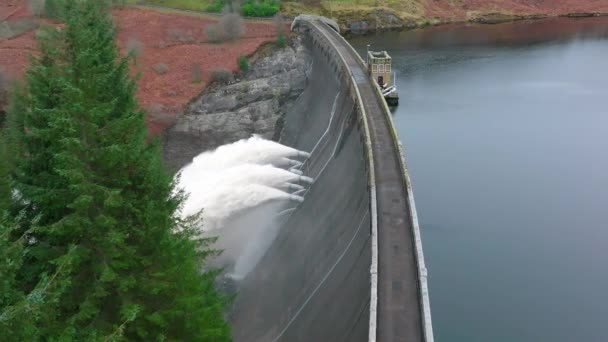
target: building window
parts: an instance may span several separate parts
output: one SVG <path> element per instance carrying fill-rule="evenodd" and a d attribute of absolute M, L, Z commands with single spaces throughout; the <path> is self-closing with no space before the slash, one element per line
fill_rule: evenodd
<path fill-rule="evenodd" d="M 384 66 L 383 64 L 379 64 L 378 67 L 378 71 L 379 73 L 383 73 L 384 71 Z"/>
<path fill-rule="evenodd" d="M 372 72 L 377 72 L 378 66 L 377 64 L 372 64 Z"/>
<path fill-rule="evenodd" d="M 386 64 L 385 67 L 385 72 L 390 73 L 391 71 L 391 66 L 390 64 Z"/>

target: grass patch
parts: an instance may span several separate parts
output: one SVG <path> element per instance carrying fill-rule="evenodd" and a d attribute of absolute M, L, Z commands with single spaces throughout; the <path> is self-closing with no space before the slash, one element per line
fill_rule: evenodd
<path fill-rule="evenodd" d="M 246 0 L 241 6 L 241 11 L 244 16 L 251 17 L 271 17 L 280 11 L 280 7 L 278 3 L 274 0 Z"/>
<path fill-rule="evenodd" d="M 209 6 L 213 3 L 213 1 L 207 0 L 127 0 L 127 3 L 132 4 L 140 4 L 147 5 L 160 6 L 170 8 L 187 10 L 206 11 Z"/>
<path fill-rule="evenodd" d="M 214 0 L 212 3 L 207 6 L 205 10 L 208 12 L 213 13 L 221 13 L 223 9 L 225 6 L 225 4 L 223 0 Z"/>
<path fill-rule="evenodd" d="M 129 4 L 138 4 L 158 6 L 169 8 L 200 11 L 220 14 L 229 1 L 223 0 L 124 0 Z M 244 16 L 255 17 L 271 17 L 281 10 L 278 2 L 274 0 L 246 0 L 241 5 L 241 12 Z"/>

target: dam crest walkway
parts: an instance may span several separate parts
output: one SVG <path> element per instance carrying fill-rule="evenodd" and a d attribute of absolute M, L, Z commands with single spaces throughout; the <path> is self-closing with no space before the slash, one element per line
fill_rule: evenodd
<path fill-rule="evenodd" d="M 368 185 L 370 189 L 370 211 L 372 215 L 372 257 L 371 264 L 369 341 L 389 342 L 390 341 L 433 342 L 433 336 L 427 282 L 427 272 L 425 267 L 419 228 L 411 185 L 399 140 L 392 121 L 391 114 L 377 86 L 368 76 L 364 62 L 352 47 L 337 31 L 337 25 L 327 18 L 312 16 L 299 16 L 294 22 L 292 28 L 302 25 L 311 30 L 317 40 L 324 40 L 332 51 L 334 58 L 343 77 L 350 78 L 351 94 L 354 98 L 366 138 L 366 156 L 368 164 Z"/>

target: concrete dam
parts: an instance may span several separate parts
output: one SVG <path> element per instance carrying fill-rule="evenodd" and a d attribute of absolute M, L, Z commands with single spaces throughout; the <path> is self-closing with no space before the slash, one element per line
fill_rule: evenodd
<path fill-rule="evenodd" d="M 392 124 L 390 113 L 376 85 L 369 80 L 364 63 L 351 46 L 338 34 L 330 21 L 320 17 L 300 16 L 293 22 L 292 29 L 302 32 L 313 59 L 307 86 L 284 119 L 280 140 L 282 144 L 312 153 L 301 169 L 315 181 L 305 195 L 305 201 L 287 214 L 277 235 L 253 270 L 241 281 L 231 317 L 235 341 L 427 341 L 433 341 L 426 271 L 412 191 L 398 138 Z"/>
<path fill-rule="evenodd" d="M 223 251 L 208 265 L 225 269 L 217 284 L 228 293 L 237 292 L 229 313 L 234 340 L 239 342 L 310 341 L 328 342 L 373 341 L 391 342 L 395 341 L 432 342 L 433 337 L 425 266 L 412 191 L 398 137 L 393 127 L 391 114 L 377 85 L 368 76 L 365 64 L 354 50 L 337 32 L 335 23 L 321 17 L 299 16 L 291 26 L 297 33 L 289 47 L 260 51 L 258 60 L 254 55 L 250 72 L 235 82 L 215 85 L 192 101 L 191 108 L 168 132 L 165 143 L 166 163 L 180 170 L 179 187 L 191 193 L 180 214 L 187 216 L 203 210 L 201 232 L 219 238 L 213 247 Z"/>

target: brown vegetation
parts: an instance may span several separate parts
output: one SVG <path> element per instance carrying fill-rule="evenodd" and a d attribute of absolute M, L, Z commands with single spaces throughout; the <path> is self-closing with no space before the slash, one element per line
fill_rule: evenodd
<path fill-rule="evenodd" d="M 161 132 L 171 120 L 166 119 L 182 111 L 184 105 L 202 91 L 211 78 L 211 72 L 204 71 L 222 68 L 232 73 L 238 71 L 237 60 L 238 56 L 252 54 L 261 44 L 275 40 L 275 30 L 272 23 L 247 22 L 241 39 L 221 44 L 211 44 L 200 28 L 219 22 L 215 19 L 194 15 L 185 15 L 130 8 L 114 9 L 113 14 L 119 29 L 118 42 L 124 54 L 133 49 L 134 36 L 141 45 L 140 55 L 132 71 L 134 76 L 139 74 L 137 96 L 144 109 L 156 104 L 162 109 L 155 119 L 150 118 L 149 123 L 151 133 L 155 135 Z M 7 75 L 11 78 L 21 78 L 29 63 L 28 55 L 36 53 L 35 29 L 11 39 L 0 39 L 0 64 L 5 67 Z M 20 18 L 31 18 L 26 0 L 0 0 L 0 19 L 10 16 L 9 20 L 16 20 Z M 163 61 L 170 72 L 160 74 L 152 67 Z M 171 28 L 178 33 L 174 35 L 177 41 L 169 41 Z M 39 22 L 50 24 L 43 20 Z"/>
<path fill-rule="evenodd" d="M 510 0 L 462 0 L 458 1 L 440 0 L 428 0 L 424 2 L 425 6 L 426 17 L 435 17 L 444 20 L 469 20 L 484 16 L 500 14 L 514 16 L 550 16 L 565 15 L 575 13 L 608 13 L 608 1 L 604 0 L 536 0 L 532 1 Z"/>

